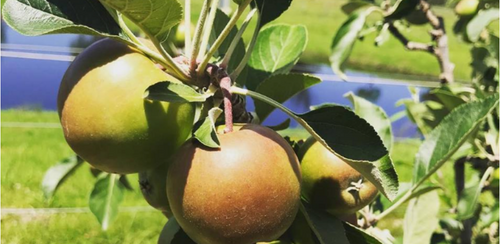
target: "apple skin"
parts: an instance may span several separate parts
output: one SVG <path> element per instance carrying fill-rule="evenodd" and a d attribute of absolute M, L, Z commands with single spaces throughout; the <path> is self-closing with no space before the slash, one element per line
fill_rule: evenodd
<path fill-rule="evenodd" d="M 169 164 L 163 164 L 159 166 L 159 167 L 139 173 L 139 183 L 142 194 L 145 199 L 149 205 L 161 211 L 169 219 L 172 215 L 169 202 L 167 196 L 166 190 L 167 176 L 168 168 Z"/>
<path fill-rule="evenodd" d="M 455 11 L 457 15 L 462 16 L 469 16 L 474 15 L 477 11 L 479 3 L 479 0 L 461 0 L 455 7 Z"/>
<path fill-rule="evenodd" d="M 354 213 L 373 201 L 378 193 L 377 188 L 357 171 L 327 149 L 313 138 L 309 138 L 300 149 L 299 156 L 301 160 L 301 168 L 303 176 L 302 185 L 302 197 L 313 206 L 319 209 L 326 211 L 335 216 L 346 216 Z M 346 189 L 350 187 L 352 182 L 359 182 L 360 180 L 364 183 L 357 193 Z"/>
<path fill-rule="evenodd" d="M 124 174 L 141 172 L 155 167 L 165 162 L 186 139 L 191 131 L 194 118 L 194 105 L 187 103 L 171 103 L 151 101 L 143 99 L 144 91 L 151 85 L 157 82 L 175 79 L 162 71 L 148 58 L 138 51 L 120 42 L 109 39 L 104 39 L 95 43 L 86 49 L 72 62 L 65 74 L 60 85 L 58 97 L 58 111 L 65 138 L 70 147 L 82 158 L 96 168 L 106 172 Z"/>
<path fill-rule="evenodd" d="M 230 243 L 247 244 L 274 240 L 280 237 L 292 223 L 298 211 L 300 203 L 300 183 L 301 179 L 300 168 L 297 157 L 288 143 L 278 134 L 272 130 L 263 126 L 248 124 L 229 133 L 219 135 L 221 149 L 212 149 L 204 146 L 194 139 L 187 141 L 179 150 L 175 156 L 168 172 L 167 181 L 167 194 L 173 214 L 184 231 L 195 241 L 199 244 L 223 244 Z"/>

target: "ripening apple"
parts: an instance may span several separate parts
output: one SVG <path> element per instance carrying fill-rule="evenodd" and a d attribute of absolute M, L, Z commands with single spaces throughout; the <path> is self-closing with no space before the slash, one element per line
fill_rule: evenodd
<path fill-rule="evenodd" d="M 139 182 L 140 188 L 144 198 L 149 204 L 151 206 L 161 211 L 166 216 L 169 218 L 172 216 L 171 210 L 167 196 L 166 188 L 168 167 L 169 165 L 168 163 L 164 163 L 158 167 L 139 173 Z"/>
<path fill-rule="evenodd" d="M 334 215 L 343 217 L 354 213 L 373 201 L 378 192 L 377 188 L 357 171 L 327 149 L 313 138 L 309 138 L 302 147 L 299 154 L 301 161 L 301 168 L 303 177 L 302 184 L 302 195 L 306 201 L 315 207 L 326 211 Z"/>
<path fill-rule="evenodd" d="M 479 0 L 462 0 L 456 5 L 455 10 L 455 12 L 460 16 L 467 16 L 474 15 L 477 11 L 479 3 Z"/>
<path fill-rule="evenodd" d="M 104 39 L 95 43 L 83 51 L 72 63 L 67 70 L 60 85 L 58 97 L 58 111 L 65 138 L 70 147 L 82 158 L 96 168 L 107 172 L 124 174 L 141 172 L 155 167 L 165 162 L 187 138 L 192 128 L 194 117 L 194 108 L 192 104 L 186 103 L 172 103 L 151 101 L 143 99 L 143 94 L 149 86 L 161 81 L 176 80 L 162 71 L 148 58 L 139 51 L 120 42 L 110 39 Z"/>
<path fill-rule="evenodd" d="M 299 162 L 291 146 L 278 134 L 269 128 L 258 125 L 248 124 L 229 133 L 219 135 L 220 149 L 213 149 L 205 146 L 193 139 L 186 142 L 174 157 L 167 176 L 167 194 L 173 214 L 179 224 L 189 237 L 199 244 L 251 244 L 261 241 L 272 241 L 281 236 L 291 225 L 297 213 L 300 202 L 300 183 L 301 179 Z"/>

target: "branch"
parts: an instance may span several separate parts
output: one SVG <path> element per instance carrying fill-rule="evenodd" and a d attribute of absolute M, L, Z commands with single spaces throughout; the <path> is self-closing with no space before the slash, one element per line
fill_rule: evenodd
<path fill-rule="evenodd" d="M 441 69 L 440 80 L 443 83 L 454 83 L 454 77 L 453 72 L 454 68 L 454 64 L 450 62 L 449 56 L 448 39 L 446 34 L 444 22 L 443 18 L 434 14 L 430 8 L 430 4 L 424 0 L 420 0 L 421 11 L 423 12 L 433 28 L 431 34 L 436 43 L 436 47 L 434 50 L 434 54 L 438 60 Z"/>
<path fill-rule="evenodd" d="M 425 15 L 434 29 L 439 29 L 441 28 L 441 24 L 440 17 L 436 16 L 432 11 L 429 3 L 423 0 L 420 1 L 421 10 Z M 443 29 L 444 31 L 444 28 Z"/>
<path fill-rule="evenodd" d="M 393 23 L 389 23 L 389 25 L 388 29 L 391 33 L 397 39 L 409 50 L 425 51 L 434 54 L 434 48 L 432 45 L 424 44 L 426 43 L 421 43 L 410 41 L 395 27 Z"/>

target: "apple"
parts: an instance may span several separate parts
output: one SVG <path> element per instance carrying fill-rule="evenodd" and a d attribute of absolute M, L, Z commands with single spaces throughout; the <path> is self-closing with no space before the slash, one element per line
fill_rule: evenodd
<path fill-rule="evenodd" d="M 302 195 L 306 201 L 315 207 L 340 217 L 349 215 L 354 213 L 373 201 L 378 193 L 377 188 L 357 171 L 327 149 L 321 144 L 312 138 L 309 138 L 300 149 L 299 156 L 301 160 L 301 168 L 303 176 L 302 187 Z"/>
<path fill-rule="evenodd" d="M 140 188 L 144 198 L 149 204 L 151 206 L 159 210 L 165 214 L 168 218 L 172 216 L 170 207 L 167 196 L 166 189 L 168 167 L 169 165 L 168 163 L 164 163 L 158 167 L 144 172 L 139 172 L 139 182 Z"/>
<path fill-rule="evenodd" d="M 455 7 L 455 12 L 460 16 L 467 16 L 474 15 L 477 11 L 479 3 L 479 0 L 461 0 Z"/>
<path fill-rule="evenodd" d="M 110 39 L 104 39 L 95 43 L 83 51 L 72 63 L 67 70 L 60 85 L 58 97 L 58 111 L 65 138 L 70 147 L 82 158 L 96 168 L 103 171 L 122 174 L 142 172 L 156 167 L 166 161 L 187 138 L 191 131 L 194 118 L 194 105 L 187 103 L 172 103 L 152 101 L 143 99 L 144 92 L 149 86 L 161 81 L 176 81 L 157 67 L 152 61 L 137 50 L 117 41 Z"/>
<path fill-rule="evenodd" d="M 261 241 L 269 241 L 277 239 L 290 227 L 297 213 L 300 203 L 300 187 L 301 177 L 298 159 L 290 145 L 278 134 L 269 128 L 258 125 L 249 124 L 241 127 L 235 127 L 235 131 L 219 135 L 220 149 L 213 149 L 205 146 L 193 139 L 186 142 L 174 157 L 167 176 L 167 194 L 173 214 L 179 224 L 189 237 L 199 244 L 224 244 L 228 243 L 249 244 Z"/>

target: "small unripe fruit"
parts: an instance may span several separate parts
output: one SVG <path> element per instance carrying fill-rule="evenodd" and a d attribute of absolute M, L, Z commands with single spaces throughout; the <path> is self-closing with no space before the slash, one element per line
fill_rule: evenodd
<path fill-rule="evenodd" d="M 141 191 L 146 201 L 153 207 L 163 212 L 165 216 L 169 217 L 172 216 L 170 206 L 168 201 L 166 189 L 167 177 L 168 168 L 169 164 L 163 164 L 156 168 L 143 172 L 139 172 L 139 183 Z"/>
<path fill-rule="evenodd" d="M 474 15 L 477 11 L 479 3 L 479 0 L 462 0 L 456 5 L 455 10 L 455 12 L 460 16 L 467 16 Z"/>
<path fill-rule="evenodd" d="M 181 22 L 177 27 L 175 34 L 174 44 L 179 47 L 184 47 L 185 43 L 186 33 L 186 28 L 185 23 L 186 22 L 182 21 Z M 194 35 L 195 27 L 191 23 L 190 28 L 191 37 Z"/>
<path fill-rule="evenodd" d="M 323 145 L 311 138 L 302 146 L 300 155 L 301 159 L 301 168 L 303 176 L 302 187 L 302 194 L 306 201 L 315 207 L 326 211 L 337 216 L 344 216 L 354 213 L 374 200 L 378 192 L 376 187 L 372 183 L 366 179 L 357 171 L 327 149 Z"/>
<path fill-rule="evenodd" d="M 292 223 L 297 213 L 300 202 L 300 182 L 301 178 L 298 160 L 292 148 L 280 135 L 268 128 L 257 125 L 246 125 L 236 131 L 219 135 L 220 149 L 211 149 L 194 140 L 187 141 L 175 155 L 167 176 L 167 194 L 173 214 L 184 231 L 195 241 L 199 244 L 227 244 L 231 243 L 250 244 L 262 241 L 271 241 L 281 236 Z"/>
<path fill-rule="evenodd" d="M 192 104 L 186 103 L 182 104 L 161 102 L 155 102 L 143 99 L 143 94 L 149 86 L 161 81 L 174 79 L 155 66 L 153 62 L 137 50 L 117 41 L 109 39 L 105 39 L 95 43 L 89 47 L 74 60 L 64 75 L 59 89 L 58 100 L 58 111 L 66 140 L 71 148 L 81 157 L 97 169 L 108 172 L 124 174 L 141 172 L 155 167 L 165 162 L 185 140 L 191 131 L 194 118 L 194 108 Z"/>

